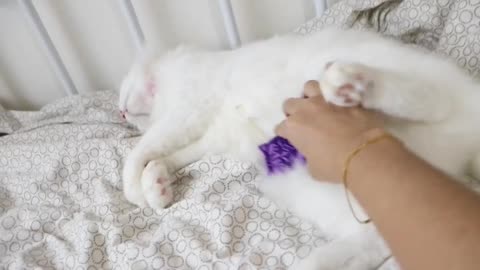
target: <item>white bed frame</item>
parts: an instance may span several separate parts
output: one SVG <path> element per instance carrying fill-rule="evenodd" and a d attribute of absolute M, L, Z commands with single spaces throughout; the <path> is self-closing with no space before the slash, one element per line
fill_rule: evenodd
<path fill-rule="evenodd" d="M 18 0 L 19 5 L 23 14 L 39 40 L 46 53 L 49 63 L 52 67 L 56 77 L 60 82 L 67 95 L 72 95 L 78 93 L 77 89 L 67 69 L 45 27 L 36 9 L 31 0 Z M 217 0 L 223 20 L 224 27 L 230 48 L 236 48 L 242 45 L 232 7 L 231 0 Z M 137 51 L 141 50 L 145 41 L 145 37 L 139 22 L 131 0 L 118 0 L 128 24 L 128 26 L 131 38 Z M 327 0 L 312 0 L 315 8 L 315 12 L 316 16 L 320 16 L 325 10 L 327 6 Z"/>

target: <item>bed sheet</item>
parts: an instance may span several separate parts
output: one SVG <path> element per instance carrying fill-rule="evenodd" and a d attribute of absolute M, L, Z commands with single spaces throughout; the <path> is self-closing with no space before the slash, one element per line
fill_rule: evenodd
<path fill-rule="evenodd" d="M 294 30 L 301 34 L 308 34 L 319 30 L 326 26 L 333 25 L 347 28 L 370 29 L 400 40 L 406 43 L 419 46 L 436 53 L 447 56 L 456 61 L 458 65 L 466 70 L 473 76 L 480 77 L 480 2 L 476 0 L 434 0 L 430 1 L 414 0 L 343 0 L 330 7 L 323 16 L 312 20 Z"/>
<path fill-rule="evenodd" d="M 120 172 L 124 158 L 138 139 L 138 132 L 123 123 L 116 109 L 117 95 L 112 92 L 101 92 L 93 95 L 69 97 L 50 104 L 38 112 L 9 112 L 10 122 L 15 122 L 13 134 L 0 137 L 0 265 L 10 269 L 38 268 L 47 269 L 287 269 L 297 258 L 306 257 L 314 247 L 329 242 L 324 236 L 308 223 L 282 210 L 259 194 L 255 187 L 258 172 L 248 164 L 218 156 L 214 156 L 196 163 L 178 172 L 178 181 L 174 184 L 175 202 L 170 208 L 160 211 L 149 208 L 141 209 L 130 204 L 122 197 Z"/>

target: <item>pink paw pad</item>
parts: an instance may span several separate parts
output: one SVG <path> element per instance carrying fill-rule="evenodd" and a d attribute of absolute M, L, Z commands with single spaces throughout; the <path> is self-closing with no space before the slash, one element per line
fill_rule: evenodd
<path fill-rule="evenodd" d="M 336 92 L 337 96 L 341 97 L 345 103 L 349 104 L 353 104 L 357 102 L 351 97 L 354 92 L 356 91 L 354 86 L 351 84 L 346 84 L 338 88 Z M 360 93 L 359 93 L 360 95 L 362 94 Z"/>

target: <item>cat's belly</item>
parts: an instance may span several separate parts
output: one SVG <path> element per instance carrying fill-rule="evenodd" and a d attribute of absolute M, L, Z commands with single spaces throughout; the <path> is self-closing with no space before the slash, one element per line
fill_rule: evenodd
<path fill-rule="evenodd" d="M 280 207 L 289 209 L 297 215 L 316 224 L 320 229 L 333 237 L 344 237 L 361 229 L 359 225 L 352 215 L 345 196 L 345 192 L 342 185 L 334 184 L 314 180 L 309 175 L 305 167 L 298 167 L 288 172 L 281 173 L 270 176 L 263 176 L 259 183 L 260 190 L 269 198 L 276 202 Z M 356 213 L 362 218 L 366 218 L 362 210 L 352 197 Z"/>

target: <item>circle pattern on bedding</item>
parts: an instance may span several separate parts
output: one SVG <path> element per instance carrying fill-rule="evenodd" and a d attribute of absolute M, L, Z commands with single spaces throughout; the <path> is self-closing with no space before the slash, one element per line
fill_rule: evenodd
<path fill-rule="evenodd" d="M 138 208 L 128 203 L 123 196 L 120 176 L 123 160 L 138 139 L 139 133 L 125 125 L 117 114 L 114 103 L 118 97 L 110 92 L 101 92 L 91 96 L 79 96 L 67 98 L 51 104 L 36 113 L 14 112 L 16 119 L 21 125 L 14 134 L 0 137 L 0 204 L 0 264 L 9 268 L 82 269 L 286 269 L 298 259 L 307 256 L 311 250 L 329 241 L 310 224 L 277 207 L 274 203 L 261 196 L 256 189 L 257 172 L 251 165 L 217 156 L 200 161 L 179 171 L 174 186 L 174 202 L 172 206 L 161 211 L 150 208 Z"/>
<path fill-rule="evenodd" d="M 407 43 L 421 46 L 431 51 L 448 56 L 457 62 L 459 66 L 465 69 L 474 76 L 480 77 L 480 2 L 476 0 L 443 0 L 431 1 L 409 0 L 367 0 L 363 1 L 345 0 L 339 2 L 326 11 L 324 16 L 310 21 L 296 29 L 296 33 L 305 34 L 317 31 L 328 25 L 333 25 L 350 28 L 371 29 L 402 40 Z"/>

